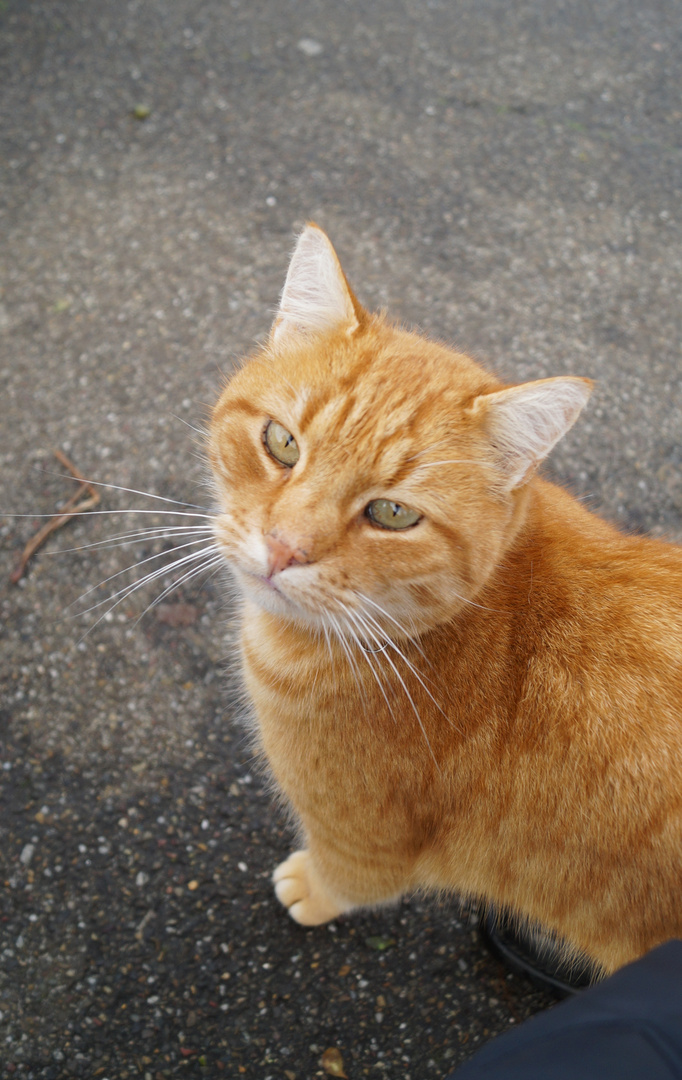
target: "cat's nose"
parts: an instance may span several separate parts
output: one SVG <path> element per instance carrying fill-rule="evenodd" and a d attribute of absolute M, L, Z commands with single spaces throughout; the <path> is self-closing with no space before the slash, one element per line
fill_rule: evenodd
<path fill-rule="evenodd" d="M 302 549 L 291 544 L 287 539 L 269 533 L 265 538 L 268 557 L 268 576 L 270 577 L 288 567 L 296 565 L 302 565 L 308 562 L 307 553 Z"/>

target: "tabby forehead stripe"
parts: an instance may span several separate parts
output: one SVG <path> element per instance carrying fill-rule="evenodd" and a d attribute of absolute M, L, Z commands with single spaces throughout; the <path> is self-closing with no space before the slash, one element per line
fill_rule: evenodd
<path fill-rule="evenodd" d="M 226 417 L 228 418 L 234 413 L 241 413 L 251 417 L 261 417 L 263 410 L 247 398 L 231 398 L 222 409 L 218 411 L 217 418 L 222 419 Z"/>
<path fill-rule="evenodd" d="M 302 413 L 297 422 L 298 429 L 302 435 L 318 415 L 329 403 L 335 395 L 332 388 L 327 388 L 324 392 L 318 391 L 311 395 L 306 402 Z"/>
<path fill-rule="evenodd" d="M 343 399 L 341 408 L 334 420 L 335 428 L 334 434 L 341 433 L 351 414 L 357 408 L 357 399 L 354 393 L 349 393 L 347 398 Z"/>

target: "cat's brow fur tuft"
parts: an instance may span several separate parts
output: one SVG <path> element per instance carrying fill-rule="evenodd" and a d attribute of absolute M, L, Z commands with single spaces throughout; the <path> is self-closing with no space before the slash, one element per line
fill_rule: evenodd
<path fill-rule="evenodd" d="M 255 709 L 257 734 L 277 785 L 300 823 L 305 848 L 277 868 L 276 892 L 298 922 L 313 923 L 423 887 L 471 895 L 544 925 L 608 972 L 682 930 L 682 558 L 677 546 L 621 534 L 536 473 L 538 466 L 572 424 L 590 395 L 590 380 L 563 377 L 506 387 L 469 358 L 364 311 L 351 291 L 330 242 L 316 226 L 307 226 L 296 247 L 270 340 L 236 372 L 213 411 L 209 453 L 220 504 L 214 532 L 243 595 L 241 657 L 244 682 Z M 267 447 L 267 427 L 272 420 L 291 434 L 300 456 L 286 468 Z M 376 516 L 391 506 L 411 510 L 410 528 L 380 527 Z"/>

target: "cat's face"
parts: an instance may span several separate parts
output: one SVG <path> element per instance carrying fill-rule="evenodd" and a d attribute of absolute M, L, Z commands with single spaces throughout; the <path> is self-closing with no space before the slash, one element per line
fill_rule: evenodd
<path fill-rule="evenodd" d="M 523 492 L 500 436 L 491 439 L 491 412 L 482 402 L 509 406 L 509 398 L 496 381 L 466 357 L 391 326 L 362 310 L 349 292 L 326 236 L 309 228 L 317 262 L 312 287 L 310 258 L 296 273 L 297 248 L 270 343 L 232 378 L 213 412 L 209 456 L 218 489 L 221 513 L 216 522 L 216 537 L 245 595 L 272 613 L 307 625 L 333 627 L 335 622 L 370 645 L 380 642 L 382 629 L 393 638 L 418 632 L 449 619 L 476 595 L 502 553 Z M 301 309 L 300 278 L 305 272 L 309 312 Z M 318 283 L 325 306 L 321 316 Z"/>

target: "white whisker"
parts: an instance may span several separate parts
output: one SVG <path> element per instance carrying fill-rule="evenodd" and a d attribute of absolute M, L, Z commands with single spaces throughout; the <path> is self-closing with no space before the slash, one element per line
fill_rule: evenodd
<path fill-rule="evenodd" d="M 166 550 L 154 554 L 142 560 L 111 575 L 83 592 L 76 602 L 77 603 L 94 591 L 124 574 L 145 564 L 169 554 Z M 178 561 L 174 560 L 172 564 L 160 568 L 158 572 L 162 573 L 176 565 L 180 565 L 185 561 L 198 556 L 203 552 L 195 552 Z M 172 549 L 178 551 L 204 543 L 206 538 L 202 536 Z M 217 550 L 215 544 L 211 544 L 203 551 Z M 111 599 L 120 594 L 115 593 Z M 148 579 L 144 577 L 143 582 Z"/>
<path fill-rule="evenodd" d="M 366 603 L 370 604 L 393 623 L 397 628 L 414 646 L 423 658 L 428 662 L 428 658 L 419 645 L 414 635 L 408 634 L 404 626 L 396 620 L 393 616 L 374 600 L 359 591 L 355 590 L 355 595 Z"/>
<path fill-rule="evenodd" d="M 356 595 L 367 602 L 371 604 L 381 612 L 395 624 L 415 646 L 423 657 L 427 659 L 425 653 L 420 649 L 415 640 L 408 635 L 403 627 L 389 613 L 373 600 L 356 590 Z M 477 608 L 477 609 L 493 613 L 504 613 L 499 609 L 493 609 L 483 605 L 479 604 L 472 600 L 453 591 L 452 595 L 463 603 Z"/>
<path fill-rule="evenodd" d="M 331 662 L 333 666 L 333 653 L 329 636 L 329 632 L 326 623 L 322 622 L 322 627 L 330 658 L 330 662 Z"/>
<path fill-rule="evenodd" d="M 161 532 L 154 528 L 114 536 L 108 539 L 97 541 L 74 547 L 57 549 L 44 552 L 49 555 L 58 555 L 88 550 L 100 547 L 111 548 L 126 546 L 126 544 L 136 544 L 158 540 L 171 539 L 175 537 L 181 538 L 193 534 L 211 535 L 213 531 L 212 526 L 165 526 Z"/>
<path fill-rule="evenodd" d="M 409 659 L 390 637 L 386 637 L 386 644 L 390 648 L 401 658 L 408 668 L 419 682 L 436 707 L 451 726 L 454 726 L 450 718 L 445 712 L 427 686 L 419 671 Z M 361 620 L 367 632 L 371 634 L 373 638 L 377 642 L 381 640 L 372 630 L 372 624 L 380 634 L 384 634 L 383 627 L 366 611 L 361 614 L 358 612 L 355 613 Z"/>
<path fill-rule="evenodd" d="M 375 668 L 374 664 L 370 658 L 370 653 L 365 649 L 359 636 L 350 624 L 349 620 L 353 620 L 354 613 L 346 607 L 343 603 L 339 601 L 345 612 L 347 617 L 346 626 L 366 661 L 379 688 L 394 721 L 396 722 L 395 713 L 386 693 L 378 672 Z"/>
<path fill-rule="evenodd" d="M 184 517 L 199 518 L 203 520 L 210 520 L 216 517 L 219 512 L 192 513 L 184 511 L 134 508 L 126 509 L 90 510 L 79 512 L 77 508 L 66 510 L 57 510 L 53 513 L 39 514 L 3 514 L 2 516 L 13 519 L 50 519 L 66 514 L 84 520 L 92 516 L 126 514 L 151 514 L 155 515 L 166 514 L 172 517 L 180 516 Z"/>
<path fill-rule="evenodd" d="M 440 773 L 440 767 L 434 753 L 429 739 L 423 724 L 419 711 L 405 682 L 389 653 L 386 650 L 383 655 L 398 679 L 403 689 L 415 715 L 435 765 Z M 376 641 L 381 641 L 368 625 L 363 623 L 365 631 Z M 389 637 L 387 642 L 395 649 L 411 669 L 412 665 L 406 659 L 393 643 Z M 359 617 L 359 612 L 354 612 L 355 618 Z M 416 674 L 412 668 L 414 674 Z"/>
<path fill-rule="evenodd" d="M 359 669 L 336 619 L 331 613 L 327 611 L 326 616 L 330 621 L 337 637 L 344 651 L 355 677 L 358 689 L 361 689 L 361 680 L 359 674 Z"/>
<path fill-rule="evenodd" d="M 108 603 L 112 605 L 101 615 L 102 619 L 135 592 L 157 580 L 165 574 L 174 570 L 178 567 L 191 561 L 196 561 L 208 553 L 210 549 L 208 551 L 196 552 L 170 565 L 166 565 L 148 573 L 138 581 L 130 582 L 121 589 L 109 595 L 102 600 L 81 611 L 77 611 L 73 614 L 77 617 L 86 615 Z"/>
<path fill-rule="evenodd" d="M 177 588 L 191 578 L 214 567 L 218 568 L 224 563 L 221 555 L 208 560 L 173 582 L 138 618 L 135 622 L 135 626 L 146 612 L 170 592 Z M 166 568 L 163 568 L 147 576 L 142 581 L 135 583 L 126 590 L 122 590 L 123 595 L 100 616 L 86 631 L 79 641 L 83 641 L 88 634 L 117 607 L 135 592 L 161 575 Z M 84 615 L 102 605 L 98 604 L 83 612 L 77 614 Z M 109 602 L 110 597 L 101 603 Z"/>
<path fill-rule="evenodd" d="M 184 419 L 176 414 L 171 414 L 173 418 L 177 420 L 184 425 L 199 435 L 205 440 L 208 434 L 206 430 L 202 430 L 194 426 Z"/>
<path fill-rule="evenodd" d="M 57 473 L 44 469 L 37 470 L 46 475 L 60 477 L 64 479 L 68 479 L 76 483 L 109 489 L 137 495 L 175 505 L 200 510 L 204 510 L 207 514 L 214 515 L 216 512 L 204 507 L 140 490 L 105 482 L 101 482 L 85 478 L 81 480 L 67 473 Z"/>
<path fill-rule="evenodd" d="M 123 588 L 105 598 L 87 609 L 74 613 L 78 616 L 83 616 L 111 602 L 115 601 L 90 629 L 94 628 L 102 619 L 135 592 L 167 573 L 173 571 L 181 566 L 210 554 L 217 549 L 212 545 L 202 550 L 187 555 L 171 564 L 160 567 L 146 575 L 140 580 L 128 584 Z M 96 586 L 88 590 L 80 597 L 77 603 L 85 596 L 92 592 Z"/>
<path fill-rule="evenodd" d="M 503 614 L 502 609 L 493 609 L 484 605 L 479 604 L 453 591 L 454 596 L 463 603 L 474 607 L 480 610 L 498 614 Z"/>
<path fill-rule="evenodd" d="M 171 593 L 197 576 L 213 568 L 217 571 L 224 562 L 222 554 L 219 555 L 194 568 L 190 569 L 178 579 L 174 581 L 157 597 L 153 600 L 137 618 L 134 625 L 137 625 L 144 616 Z"/>
<path fill-rule="evenodd" d="M 446 441 L 445 439 L 441 439 L 425 447 L 418 451 L 406 460 L 408 462 L 414 461 L 423 456 L 434 451 L 439 447 L 443 445 Z"/>
<path fill-rule="evenodd" d="M 489 463 L 483 460 L 467 459 L 449 459 L 440 461 L 424 463 L 415 467 L 413 472 L 424 469 L 451 464 L 465 464 L 478 466 L 491 467 Z"/>

